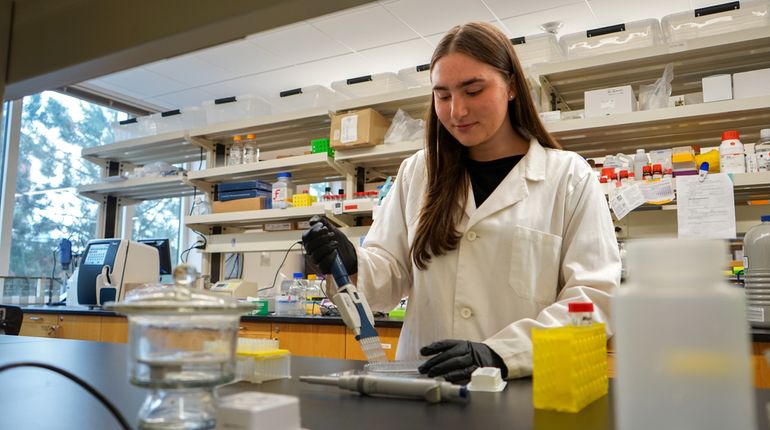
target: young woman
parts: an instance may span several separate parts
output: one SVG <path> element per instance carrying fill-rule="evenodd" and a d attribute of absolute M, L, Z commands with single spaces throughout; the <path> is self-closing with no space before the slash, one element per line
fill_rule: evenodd
<path fill-rule="evenodd" d="M 419 371 L 455 382 L 467 382 L 477 366 L 497 366 L 508 379 L 532 374 L 531 328 L 568 325 L 567 301 L 592 301 L 595 305 L 594 321 L 609 322 L 609 296 L 620 280 L 620 259 L 608 206 L 589 165 L 575 153 L 564 151 L 541 124 L 519 63 L 508 38 L 491 24 L 474 22 L 452 28 L 438 44 L 430 64 L 433 95 L 427 122 L 425 148 L 403 162 L 395 183 L 361 248 L 357 248 L 323 218 L 315 218 L 303 238 L 308 253 L 326 274 L 337 251 L 350 274 L 357 274 L 357 285 L 374 309 L 389 311 L 404 297 L 410 297 L 397 351 L 397 359 L 414 360 L 433 355 Z"/>

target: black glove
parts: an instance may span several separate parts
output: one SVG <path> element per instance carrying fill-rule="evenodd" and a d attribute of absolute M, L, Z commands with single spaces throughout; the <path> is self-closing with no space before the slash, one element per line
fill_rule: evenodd
<path fill-rule="evenodd" d="M 335 250 L 339 253 L 341 260 L 347 271 L 349 276 L 357 273 L 357 258 L 354 246 L 343 233 L 334 226 L 324 217 L 315 215 L 310 220 L 310 229 L 303 233 L 302 238 L 303 244 L 307 252 L 311 257 L 312 261 L 322 270 L 323 274 L 329 274 L 331 271 L 331 266 L 335 256 Z"/>
<path fill-rule="evenodd" d="M 499 355 L 486 345 L 482 343 L 460 340 L 442 340 L 421 348 L 420 353 L 424 356 L 438 354 L 428 360 L 418 369 L 420 373 L 426 374 L 430 377 L 436 377 L 441 376 L 449 382 L 460 384 L 465 384 L 470 381 L 472 372 L 481 367 L 500 367 L 503 378 L 507 377 L 507 368 Z"/>

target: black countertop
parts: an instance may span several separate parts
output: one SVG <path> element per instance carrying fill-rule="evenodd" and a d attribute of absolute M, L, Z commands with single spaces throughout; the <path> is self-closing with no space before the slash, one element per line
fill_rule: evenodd
<path fill-rule="evenodd" d="M 583 429 L 602 430 L 614 428 L 612 398 L 615 381 L 610 381 L 610 394 L 596 401 L 577 414 L 571 414 L 534 410 L 532 406 L 532 384 L 529 378 L 510 381 L 504 391 L 499 393 L 472 392 L 469 402 L 430 404 L 421 401 L 387 398 L 365 397 L 330 386 L 311 385 L 299 382 L 299 375 L 319 375 L 362 368 L 364 362 L 306 357 L 291 357 L 291 378 L 258 384 L 239 383 L 220 387 L 219 396 L 245 391 L 258 391 L 299 396 L 302 427 L 309 429 L 384 429 L 438 428 L 443 430 L 496 429 L 524 430 L 529 429 Z M 4 429 L 51 429 L 64 430 L 99 429 L 108 430 L 120 427 L 98 402 L 79 386 L 57 374 L 38 368 L 17 368 L 0 373 L 0 426 Z M 130 385 L 127 376 L 127 345 L 84 341 L 8 336 L 0 336 L 0 365 L 29 360 L 51 364 L 69 371 L 82 378 L 111 400 L 132 425 L 136 426 L 136 415 L 147 391 Z M 759 429 L 769 429 L 766 405 L 770 400 L 770 390 L 755 390 Z"/>
<path fill-rule="evenodd" d="M 266 316 L 242 316 L 240 321 L 255 322 L 278 323 L 321 324 L 319 325 L 345 325 L 340 317 L 314 316 L 303 316 L 295 317 L 268 315 Z M 101 316 L 118 316 L 118 313 L 97 308 L 92 309 L 86 306 L 71 307 L 63 306 L 29 305 L 22 307 L 24 312 L 35 313 L 46 313 Z M 375 326 L 380 327 L 400 327 L 404 324 L 402 320 L 384 317 L 382 318 L 375 318 Z"/>

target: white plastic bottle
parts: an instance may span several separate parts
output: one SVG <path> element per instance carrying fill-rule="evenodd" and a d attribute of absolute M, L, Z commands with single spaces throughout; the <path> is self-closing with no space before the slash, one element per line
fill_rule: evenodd
<path fill-rule="evenodd" d="M 302 273 L 298 272 L 293 274 L 293 281 L 288 291 L 289 300 L 292 305 L 291 315 L 296 316 L 302 316 L 306 314 L 305 306 L 306 300 L 306 288 L 304 282 Z"/>
<path fill-rule="evenodd" d="M 645 153 L 644 149 L 637 149 L 633 159 L 633 169 L 634 175 L 636 179 L 641 179 L 643 176 L 643 167 L 648 165 L 649 161 L 647 156 Z"/>
<path fill-rule="evenodd" d="M 293 195 L 293 185 L 291 179 L 291 173 L 285 172 L 280 172 L 277 176 L 277 181 L 272 184 L 272 208 L 279 208 L 283 209 L 289 207 L 288 199 L 290 199 Z"/>
<path fill-rule="evenodd" d="M 762 129 L 760 132 L 760 139 L 756 144 L 754 149 L 757 162 L 758 171 L 770 171 L 770 129 Z"/>
<path fill-rule="evenodd" d="M 746 165 L 743 145 L 740 140 L 738 131 L 731 130 L 722 133 L 722 142 L 719 147 L 720 163 L 720 172 L 725 173 L 746 173 Z"/>
<path fill-rule="evenodd" d="M 242 138 L 239 134 L 233 137 L 233 142 L 230 148 L 229 158 L 227 164 L 230 166 L 242 164 L 243 160 L 243 149 Z"/>
<path fill-rule="evenodd" d="M 614 392 L 616 428 L 620 430 L 665 429 L 689 430 L 756 429 L 756 421 L 749 339 L 745 300 L 741 291 L 728 285 L 721 272 L 727 263 L 728 249 L 725 242 L 704 240 L 657 239 L 627 242 L 628 281 L 612 298 L 612 319 L 614 332 L 616 379 Z"/>

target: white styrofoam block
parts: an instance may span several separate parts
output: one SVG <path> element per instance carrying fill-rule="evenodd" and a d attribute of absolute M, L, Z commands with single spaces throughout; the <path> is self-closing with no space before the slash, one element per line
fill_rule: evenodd
<path fill-rule="evenodd" d="M 626 113 L 636 111 L 636 100 L 631 85 L 595 90 L 584 92 L 585 108 L 585 117 L 596 117 Z"/>
<path fill-rule="evenodd" d="M 715 75 L 702 78 L 703 98 L 703 102 L 709 102 L 725 100 L 730 100 L 733 98 L 732 85 L 732 79 L 730 74 L 723 74 L 721 75 Z"/>
<path fill-rule="evenodd" d="M 733 74 L 733 98 L 738 99 L 770 95 L 770 68 L 762 69 L 738 73 Z"/>
<path fill-rule="evenodd" d="M 299 397 L 259 392 L 242 392 L 220 398 L 218 406 L 216 430 L 254 430 L 259 429 L 286 430 L 301 430 L 300 420 Z"/>

